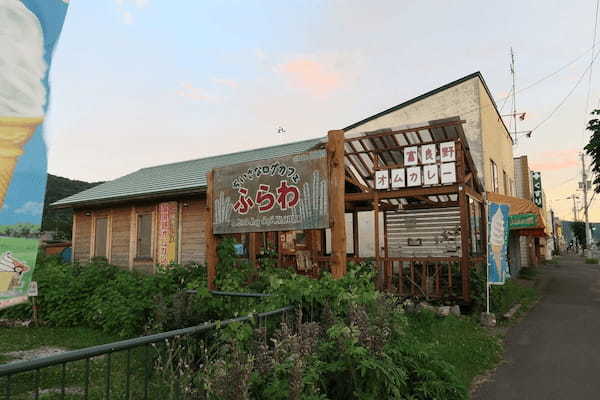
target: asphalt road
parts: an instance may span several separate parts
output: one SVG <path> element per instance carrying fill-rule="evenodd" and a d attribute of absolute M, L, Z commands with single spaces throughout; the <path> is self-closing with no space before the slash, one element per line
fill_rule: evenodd
<path fill-rule="evenodd" d="M 500 399 L 505 400 L 517 399 L 522 400 L 596 400 L 600 399 L 600 265 L 587 265 L 574 258 L 563 258 L 560 264 L 545 266 L 543 291 L 544 297 L 518 325 L 510 329 L 506 337 L 505 348 L 505 360 L 487 382 L 481 385 L 474 393 L 473 399 L 490 400 Z"/>

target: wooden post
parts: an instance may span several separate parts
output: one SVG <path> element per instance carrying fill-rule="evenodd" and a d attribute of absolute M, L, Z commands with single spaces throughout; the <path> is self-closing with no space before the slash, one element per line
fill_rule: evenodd
<path fill-rule="evenodd" d="M 461 256 L 460 261 L 460 265 L 463 297 L 465 302 L 470 302 L 469 271 L 469 236 L 468 205 L 468 201 L 465 190 L 465 161 L 463 145 L 461 141 L 457 141 L 456 154 L 458 174 L 457 179 L 459 186 L 458 196 L 460 215 Z"/>
<path fill-rule="evenodd" d="M 213 207 L 213 196 L 214 172 L 212 169 L 207 176 L 207 181 L 206 204 L 207 214 L 205 226 L 206 244 L 206 257 L 208 286 L 209 290 L 215 290 L 216 288 L 215 284 L 217 260 L 217 244 L 215 235 L 213 233 L 213 220 L 214 216 Z"/>
<path fill-rule="evenodd" d="M 329 172 L 329 213 L 331 232 L 331 266 L 333 278 L 340 278 L 346 274 L 346 241 L 345 218 L 345 174 L 344 151 L 344 132 L 340 130 L 328 131 L 327 149 Z"/>
<path fill-rule="evenodd" d="M 381 267 L 380 252 L 380 237 L 379 233 L 380 229 L 379 220 L 379 202 L 378 197 L 376 192 L 375 194 L 375 198 L 373 202 L 374 228 L 374 242 L 376 266 L 377 273 L 376 278 L 377 285 L 379 289 L 383 288 L 383 272 Z"/>
<path fill-rule="evenodd" d="M 251 232 L 250 234 L 249 232 L 249 241 L 248 248 L 249 260 L 251 264 L 255 269 L 257 268 L 256 255 L 256 234 L 255 232 Z"/>
<path fill-rule="evenodd" d="M 392 282 L 393 268 L 392 264 L 389 260 L 388 243 L 387 215 L 387 214 L 384 210 L 383 216 L 384 220 L 383 222 L 384 226 L 383 225 L 384 231 L 384 266 L 385 280 L 384 278 L 386 290 L 390 291 Z"/>
<path fill-rule="evenodd" d="M 358 213 L 357 211 L 353 211 L 352 215 L 353 231 L 353 249 L 354 257 L 358 258 L 360 256 L 359 245 L 360 247 L 359 238 L 359 232 L 358 217 Z"/>

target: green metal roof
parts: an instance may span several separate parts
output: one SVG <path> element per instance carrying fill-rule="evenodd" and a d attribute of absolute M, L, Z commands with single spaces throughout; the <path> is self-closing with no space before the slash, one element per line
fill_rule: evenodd
<path fill-rule="evenodd" d="M 65 207 L 107 202 L 139 197 L 197 190 L 206 188 L 206 175 L 213 168 L 245 162 L 267 159 L 309 151 L 325 141 L 324 137 L 307 140 L 217 156 L 145 168 L 111 181 L 102 184 L 50 204 L 55 207 Z"/>

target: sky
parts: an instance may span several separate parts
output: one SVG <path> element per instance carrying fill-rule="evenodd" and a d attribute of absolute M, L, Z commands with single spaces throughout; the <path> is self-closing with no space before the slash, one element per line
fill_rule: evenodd
<path fill-rule="evenodd" d="M 383 1 L 272 1 L 115 0 L 71 1 L 50 74 L 52 92 L 45 133 L 50 173 L 74 179 L 93 181 L 113 179 L 144 167 L 323 136 L 329 130 L 338 129 L 473 72 L 480 70 L 500 107 L 511 88 L 510 47 L 516 54 L 516 90 L 526 87 L 576 59 L 574 63 L 548 79 L 517 94 L 517 110 L 528 113 L 518 130 L 533 130 L 566 97 L 590 64 L 596 2 L 592 0 L 560 1 L 506 1 L 500 2 L 423 0 Z M 593 67 L 590 106 L 586 109 L 588 74 L 554 115 L 533 132 L 532 139 L 520 138 L 514 156 L 528 154 L 532 168 L 540 171 L 550 204 L 561 218 L 572 219 L 572 204 L 566 197 L 577 192 L 578 154 L 588 135 L 583 131 L 588 112 L 600 103 L 600 68 Z M 600 222 L 600 201 L 595 200 L 590 210 L 592 220 Z M 512 105 L 508 101 L 502 112 L 508 113 Z M 279 126 L 285 127 L 285 135 L 276 133 Z"/>

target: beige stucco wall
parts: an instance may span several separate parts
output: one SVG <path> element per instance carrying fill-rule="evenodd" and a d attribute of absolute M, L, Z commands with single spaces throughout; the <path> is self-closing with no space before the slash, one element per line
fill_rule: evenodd
<path fill-rule="evenodd" d="M 356 133 L 394 127 L 411 124 L 419 124 L 434 120 L 458 116 L 467 122 L 463 126 L 478 174 L 481 180 L 482 158 L 481 125 L 481 116 L 479 111 L 480 101 L 479 78 L 473 78 L 457 85 L 402 108 L 365 123 L 346 132 L 351 133 Z"/>
<path fill-rule="evenodd" d="M 483 180 L 486 191 L 493 191 L 492 165 L 491 160 L 496 163 L 498 171 L 498 184 L 499 188 L 498 193 L 509 195 L 514 195 L 514 172 L 513 149 L 512 141 L 489 96 L 487 96 L 485 88 L 481 82 L 477 80 L 480 95 L 479 97 L 481 106 L 480 111 L 481 115 L 483 158 L 483 173 L 479 176 Z M 512 182 L 513 193 L 510 193 L 510 182 L 505 191 L 503 173 L 507 175 L 507 181 Z"/>

